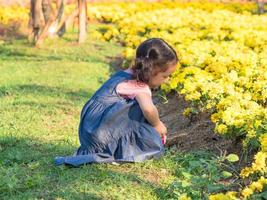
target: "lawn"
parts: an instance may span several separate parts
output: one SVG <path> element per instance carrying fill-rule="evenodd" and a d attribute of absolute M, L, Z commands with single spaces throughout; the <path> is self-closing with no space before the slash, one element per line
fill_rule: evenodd
<path fill-rule="evenodd" d="M 210 153 L 201 151 L 188 153 L 183 153 L 173 150 L 166 150 L 166 154 L 158 160 L 151 160 L 141 163 L 129 163 L 118 166 L 109 164 L 91 164 L 76 168 L 65 166 L 55 166 L 53 160 L 55 156 L 63 156 L 72 154 L 79 147 L 78 136 L 78 126 L 80 114 L 83 105 L 103 82 L 114 72 L 114 58 L 124 50 L 117 44 L 89 40 L 84 44 L 79 46 L 75 44 L 76 33 L 70 33 L 57 41 L 50 38 L 42 48 L 35 48 L 28 44 L 27 39 L 13 40 L 0 44 L 0 172 L 0 199 L 150 199 L 176 199 L 185 192 L 199 199 L 207 199 L 207 195 L 214 192 L 225 191 L 229 186 L 234 187 L 229 183 L 221 184 L 223 178 L 220 158 Z"/>

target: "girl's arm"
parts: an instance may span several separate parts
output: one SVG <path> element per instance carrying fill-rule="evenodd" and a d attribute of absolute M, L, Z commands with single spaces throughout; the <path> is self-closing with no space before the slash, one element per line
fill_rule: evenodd
<path fill-rule="evenodd" d="M 151 125 L 155 127 L 156 126 L 160 124 L 161 122 L 159 118 L 159 116 L 158 111 L 151 98 L 147 93 L 138 93 L 135 98 L 137 101 L 145 117 Z"/>
<path fill-rule="evenodd" d="M 140 106 L 141 109 L 145 117 L 148 121 L 157 131 L 160 135 L 162 139 L 163 144 L 165 144 L 166 138 L 167 129 L 165 125 L 163 124 L 159 118 L 158 110 L 157 109 L 153 103 L 150 95 L 146 93 L 139 93 L 135 97 Z"/>

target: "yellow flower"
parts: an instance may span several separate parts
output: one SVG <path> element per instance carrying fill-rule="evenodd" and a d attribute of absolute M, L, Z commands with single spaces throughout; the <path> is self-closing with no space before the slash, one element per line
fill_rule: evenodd
<path fill-rule="evenodd" d="M 233 121 L 233 125 L 237 127 L 238 128 L 242 127 L 245 123 L 244 119 L 236 119 Z"/>
<path fill-rule="evenodd" d="M 184 193 L 177 199 L 180 200 L 191 200 L 191 197 L 188 197 L 186 193 Z"/>
<path fill-rule="evenodd" d="M 260 171 L 267 172 L 266 160 L 267 158 L 267 153 L 263 152 L 261 152 L 261 151 L 257 153 L 254 157 L 255 160 L 253 164 L 252 162 L 252 167 L 253 171 Z"/>
<path fill-rule="evenodd" d="M 219 124 L 219 125 L 215 127 L 215 131 L 216 131 L 221 134 L 225 134 L 226 133 L 228 129 L 226 125 L 224 124 Z"/>
<path fill-rule="evenodd" d="M 267 153 L 267 134 L 263 135 L 260 137 L 261 148 L 261 151 Z"/>
<path fill-rule="evenodd" d="M 242 170 L 241 169 L 241 174 L 239 174 L 243 177 L 247 177 L 251 174 L 255 172 L 267 173 L 267 168 L 266 164 L 267 158 L 267 153 L 265 152 L 259 151 L 254 157 L 254 162 L 253 162 L 251 167 L 247 167 Z"/>
<path fill-rule="evenodd" d="M 242 178 L 243 176 L 243 178 L 247 177 L 252 173 L 253 173 L 252 169 L 250 167 L 246 167 L 242 169 L 240 174 Z"/>
<path fill-rule="evenodd" d="M 238 200 L 237 196 L 237 192 L 231 191 L 230 191 L 225 194 L 229 197 L 230 197 L 231 200 Z"/>
<path fill-rule="evenodd" d="M 237 196 L 236 198 L 237 193 L 232 191 L 227 192 L 226 194 L 220 193 L 212 195 L 209 196 L 209 200 L 238 200 Z"/>
<path fill-rule="evenodd" d="M 257 190 L 258 191 L 262 191 L 263 187 L 263 185 L 261 183 L 257 182 L 253 182 L 250 186 L 251 189 L 255 191 Z"/>
<path fill-rule="evenodd" d="M 219 113 L 215 113 L 211 115 L 211 121 L 214 123 L 218 122 L 220 118 L 220 114 Z"/>
<path fill-rule="evenodd" d="M 184 116 L 189 116 L 189 115 L 191 112 L 191 108 L 186 108 L 183 113 Z"/>
<path fill-rule="evenodd" d="M 256 137 L 256 131 L 254 130 L 249 130 L 247 134 L 247 137 L 250 138 Z"/>
<path fill-rule="evenodd" d="M 226 197 L 223 193 L 220 193 L 212 195 L 209 196 L 209 200 L 228 200 L 227 195 Z"/>
<path fill-rule="evenodd" d="M 261 183 L 262 185 L 266 185 L 267 183 L 267 178 L 264 178 L 262 175 L 259 180 L 258 179 L 259 183 Z"/>
<path fill-rule="evenodd" d="M 242 191 L 241 193 L 244 198 L 246 198 L 253 194 L 253 190 L 247 187 L 243 190 Z"/>
<path fill-rule="evenodd" d="M 189 101 L 190 100 L 198 100 L 201 96 L 202 95 L 198 92 L 194 92 L 185 96 L 185 99 Z"/>
<path fill-rule="evenodd" d="M 172 78 L 169 82 L 170 87 L 171 89 L 175 89 L 177 86 L 178 81 L 177 78 Z"/>

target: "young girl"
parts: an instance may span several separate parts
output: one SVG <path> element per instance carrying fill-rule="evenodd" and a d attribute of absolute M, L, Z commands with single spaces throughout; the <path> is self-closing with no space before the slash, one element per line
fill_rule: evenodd
<path fill-rule="evenodd" d="M 151 89 L 156 88 L 164 82 L 168 80 L 168 78 L 176 69 L 178 58 L 174 49 L 162 39 L 158 38 L 152 38 L 141 43 L 137 49 L 135 60 L 132 66 L 126 70 L 120 70 L 110 77 L 95 93 L 87 102 L 83 107 L 80 118 L 79 133 L 80 146 L 76 153 L 72 156 L 64 157 L 56 157 L 55 160 L 56 165 L 66 164 L 76 166 L 88 163 L 119 162 L 138 162 L 153 158 L 157 158 L 164 153 L 164 146 L 167 130 L 166 126 L 160 121 L 158 112 L 152 100 Z"/>

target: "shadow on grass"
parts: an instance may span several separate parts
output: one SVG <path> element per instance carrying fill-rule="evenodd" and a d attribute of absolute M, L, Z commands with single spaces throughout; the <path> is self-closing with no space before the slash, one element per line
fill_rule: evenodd
<path fill-rule="evenodd" d="M 12 49 L 13 50 L 3 47 L 0 48 L 0 53 L 3 60 L 17 59 L 31 61 L 40 61 L 57 60 L 61 60 L 63 59 L 59 56 L 48 55 L 44 56 L 44 55 L 31 54 L 24 51 Z"/>
<path fill-rule="evenodd" d="M 97 62 L 95 63 L 102 62 L 100 63 L 105 62 L 105 60 L 98 56 L 89 56 L 84 53 L 83 54 L 83 55 L 71 52 L 65 52 L 55 53 L 50 49 L 46 49 L 46 53 L 42 52 L 42 50 L 35 49 L 35 53 L 31 52 L 27 52 L 28 49 L 27 50 L 23 49 L 11 49 L 4 46 L 3 45 L 0 49 L 1 60 L 10 60 L 15 61 L 13 60 L 26 61 L 55 61 L 62 61 L 85 62 Z M 31 50 L 34 51 L 34 47 L 29 46 L 28 44 L 28 48 L 32 48 Z"/>
<path fill-rule="evenodd" d="M 26 84 L 24 85 L 16 85 L 5 87 L 0 87 L 0 97 L 14 95 L 18 95 L 25 96 L 23 95 L 33 94 L 37 96 L 38 96 L 61 97 L 68 100 L 75 101 L 79 101 L 82 99 L 87 99 L 91 97 L 95 91 L 91 90 L 87 91 L 81 89 L 76 91 L 74 91 L 59 87 L 55 87 L 39 85 L 35 84 Z"/>
<path fill-rule="evenodd" d="M 69 61 L 78 62 L 103 63 L 107 62 L 103 54 L 102 56 L 104 50 L 97 52 L 94 48 L 93 44 L 83 45 L 82 46 L 67 44 L 59 44 L 59 47 L 52 46 L 48 44 L 42 48 L 36 48 L 31 44 L 26 42 L 25 43 L 25 39 L 13 41 L 18 43 L 18 44 L 10 42 L 10 44 L 6 43 L 5 45 L 0 45 L 0 50 L 1 60 L 10 61 L 18 60 L 19 62 L 26 61 L 31 61 L 35 62 L 42 61 Z M 65 46 L 63 49 L 63 45 Z"/>
<path fill-rule="evenodd" d="M 70 144 L 53 142 L 47 143 L 38 140 L 38 138 L 17 137 L 8 135 L 0 138 L 0 145 L 1 149 L 0 156 L 1 172 L 0 195 L 0 199 L 29 199 L 36 198 L 53 199 L 57 198 L 70 199 L 113 199 L 114 196 L 123 198 L 129 193 L 135 196 L 138 191 L 138 187 L 142 188 L 141 195 L 145 188 L 153 192 L 160 200 L 167 191 L 157 185 L 145 180 L 133 173 L 126 173 L 114 171 L 108 168 L 108 164 L 89 164 L 76 168 L 68 166 L 55 166 L 53 162 L 55 156 L 64 156 L 71 155 L 76 148 Z M 124 165 L 116 166 L 123 169 Z"/>

